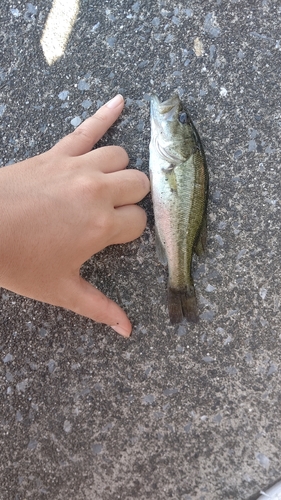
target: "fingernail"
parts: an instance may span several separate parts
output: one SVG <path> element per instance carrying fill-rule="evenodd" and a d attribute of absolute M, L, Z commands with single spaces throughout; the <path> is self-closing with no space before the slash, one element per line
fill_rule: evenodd
<path fill-rule="evenodd" d="M 124 100 L 123 96 L 121 94 L 117 94 L 116 96 L 106 103 L 106 106 L 109 108 L 114 108 L 120 105 Z"/>
<path fill-rule="evenodd" d="M 115 325 L 117 326 L 111 326 L 111 328 L 119 334 L 120 334 L 125 337 L 129 337 L 131 333 L 131 331 L 126 330 L 119 325 Z"/>

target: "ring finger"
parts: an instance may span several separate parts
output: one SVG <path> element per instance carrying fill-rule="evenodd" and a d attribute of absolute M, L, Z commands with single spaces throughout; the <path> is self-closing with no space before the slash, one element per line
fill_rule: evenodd
<path fill-rule="evenodd" d="M 114 207 L 120 207 L 126 205 L 131 205 L 139 202 L 147 195 L 150 190 L 150 183 L 148 177 L 144 173 L 134 169 L 128 169 L 120 171 L 111 173 L 112 174 L 106 174 L 108 185 L 111 192 L 111 197 Z"/>

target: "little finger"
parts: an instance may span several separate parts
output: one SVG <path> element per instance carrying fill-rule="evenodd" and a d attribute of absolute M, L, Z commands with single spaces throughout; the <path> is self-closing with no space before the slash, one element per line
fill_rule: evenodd
<path fill-rule="evenodd" d="M 129 242 L 134 240 L 141 236 L 146 226 L 147 219 L 146 212 L 142 208 L 137 205 L 129 205 L 116 208 L 114 212 L 114 231 L 112 231 L 111 236 L 110 242 L 107 244 L 120 244 Z"/>

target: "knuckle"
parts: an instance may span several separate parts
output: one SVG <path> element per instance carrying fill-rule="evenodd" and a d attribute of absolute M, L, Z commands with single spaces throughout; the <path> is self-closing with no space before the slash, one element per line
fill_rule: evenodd
<path fill-rule="evenodd" d="M 70 134 L 69 133 L 70 138 L 71 136 L 76 140 L 83 139 L 83 141 L 88 141 L 86 142 L 92 143 L 93 139 L 88 129 L 82 124 L 75 130 Z"/>
<path fill-rule="evenodd" d="M 96 186 L 92 181 L 91 177 L 86 175 L 82 175 L 76 176 L 73 185 L 73 189 L 75 193 L 77 193 L 79 201 L 80 200 L 82 200 L 82 202 L 87 202 L 92 200 L 96 195 L 99 190 L 99 186 Z"/>
<path fill-rule="evenodd" d="M 108 246 L 111 242 L 115 235 L 115 231 L 113 214 L 110 212 L 100 212 L 95 219 L 95 223 L 94 232 L 96 238 L 99 234 L 99 238 L 104 242 L 104 247 Z"/>
<path fill-rule="evenodd" d="M 77 197 L 85 207 L 91 207 L 91 212 L 96 206 L 94 222 L 94 229 L 100 236 L 109 235 L 114 231 L 114 219 L 112 211 L 107 203 L 103 203 L 108 197 L 108 187 L 102 176 L 99 178 L 95 177 L 94 183 L 91 176 L 81 175 L 75 178 L 75 183 L 73 189 L 77 192 Z"/>
<path fill-rule="evenodd" d="M 99 111 L 93 115 L 93 120 L 94 120 L 98 123 L 103 125 L 107 123 L 108 119 L 106 115 L 101 111 Z"/>

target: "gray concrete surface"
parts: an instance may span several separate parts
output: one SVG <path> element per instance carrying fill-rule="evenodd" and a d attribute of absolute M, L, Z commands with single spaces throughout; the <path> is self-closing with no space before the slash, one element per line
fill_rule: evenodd
<path fill-rule="evenodd" d="M 281 476 L 280 382 L 281 378 L 280 249 L 280 142 L 281 138 L 280 79 L 280 40 L 281 2 L 274 0 L 241 1 L 231 0 L 174 2 L 170 0 L 80 1 L 79 13 L 62 57 L 49 67 L 40 42 L 52 0 L 32 2 L 1 0 L 0 124 L 2 166 L 44 151 L 117 92 L 122 92 L 127 102 L 122 118 L 100 143 L 124 145 L 130 155 L 130 166 L 148 173 L 149 115 L 148 94 L 155 92 L 164 99 L 177 89 L 193 116 L 205 145 L 210 175 L 207 255 L 194 263 L 195 284 L 200 303 L 200 324 L 171 327 L 166 308 L 166 270 L 156 261 L 151 197 L 142 202 L 148 213 L 148 225 L 143 237 L 131 244 L 107 249 L 84 265 L 83 275 L 125 308 L 134 324 L 133 336 L 126 341 L 104 327 L 65 311 L 1 291 L 1 312 L 0 495 L 1 500 L 51 499 L 56 500 L 174 499 L 189 500 L 252 499 Z"/>

